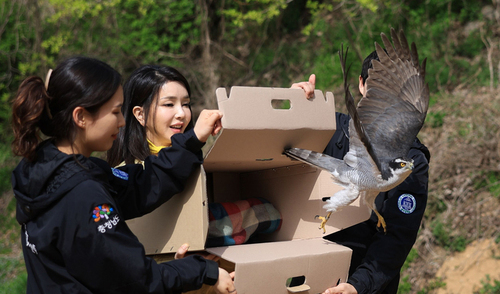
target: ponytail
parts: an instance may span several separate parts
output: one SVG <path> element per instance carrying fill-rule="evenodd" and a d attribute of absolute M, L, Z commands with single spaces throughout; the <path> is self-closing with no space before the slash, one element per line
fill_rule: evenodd
<path fill-rule="evenodd" d="M 22 156 L 32 162 L 36 160 L 36 149 L 40 141 L 41 134 L 58 142 L 69 142 L 73 147 L 77 134 L 77 128 L 73 118 L 73 110 L 79 106 L 85 108 L 91 115 L 95 115 L 104 104 L 111 99 L 121 84 L 121 77 L 119 73 L 106 63 L 93 58 L 76 56 L 66 59 L 57 66 L 52 73 L 47 75 L 47 86 L 40 77 L 30 77 L 23 81 L 13 102 L 12 111 L 12 122 L 14 134 L 14 140 L 12 144 L 12 150 L 15 155 Z"/>
<path fill-rule="evenodd" d="M 39 129 L 40 123 L 48 123 L 50 114 L 48 103 L 50 98 L 47 92 L 43 80 L 39 77 L 33 76 L 24 80 L 20 86 L 12 105 L 12 123 L 14 135 L 14 139 L 12 145 L 12 150 L 14 155 L 22 156 L 33 162 L 36 158 L 36 148 L 40 141 Z"/>

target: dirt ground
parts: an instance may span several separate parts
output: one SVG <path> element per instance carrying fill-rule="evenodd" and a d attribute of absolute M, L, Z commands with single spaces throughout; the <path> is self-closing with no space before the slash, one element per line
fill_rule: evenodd
<path fill-rule="evenodd" d="M 500 244 L 495 243 L 493 239 L 475 240 L 467 247 L 465 251 L 457 253 L 447 258 L 436 274 L 437 277 L 441 277 L 446 286 L 433 292 L 435 294 L 471 294 L 483 287 L 481 281 L 485 281 L 487 274 L 493 280 L 500 280 Z"/>

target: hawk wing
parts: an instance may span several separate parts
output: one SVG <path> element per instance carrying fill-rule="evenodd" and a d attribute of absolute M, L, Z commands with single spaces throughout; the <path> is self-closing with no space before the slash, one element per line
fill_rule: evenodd
<path fill-rule="evenodd" d="M 425 69 L 426 59 L 420 66 L 416 47 L 413 42 L 410 49 L 404 33 L 400 31 L 399 38 L 394 29 L 391 29 L 391 36 L 394 46 L 382 32 L 381 36 L 387 53 L 376 42 L 375 45 L 380 61 L 372 60 L 373 69 L 370 69 L 366 85 L 367 91 L 365 96 L 359 101 L 357 109 L 354 105 L 354 100 L 347 87 L 346 92 L 346 105 L 353 121 L 356 130 L 361 140 L 381 173 L 383 178 L 387 178 L 388 172 L 386 168 L 388 162 L 396 158 L 406 156 L 413 141 L 423 125 L 428 107 L 429 101 L 429 93 L 428 86 L 425 82 Z M 345 60 L 342 68 L 345 69 Z"/>
<path fill-rule="evenodd" d="M 351 95 L 347 81 L 348 68 L 346 71 L 346 58 L 348 51 L 348 47 L 344 54 L 343 43 L 339 55 L 344 82 L 345 100 L 346 106 L 351 118 L 349 122 L 349 150 L 343 158 L 345 163 L 346 164 L 359 170 L 371 170 L 374 175 L 378 175 L 382 169 L 379 163 L 378 157 L 374 150 L 371 142 L 366 134 L 366 131 L 363 125 L 360 121 L 358 113 L 354 102 L 354 98 Z"/>

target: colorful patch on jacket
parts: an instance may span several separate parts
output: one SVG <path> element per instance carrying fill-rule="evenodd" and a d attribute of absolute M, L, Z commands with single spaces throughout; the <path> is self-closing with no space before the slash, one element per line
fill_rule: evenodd
<path fill-rule="evenodd" d="M 415 211 L 416 205 L 416 200 L 414 196 L 410 194 L 402 194 L 398 199 L 398 207 L 400 211 L 406 214 L 410 214 Z"/>
<path fill-rule="evenodd" d="M 96 206 L 93 211 L 93 216 L 94 222 L 98 222 L 102 219 L 106 220 L 109 219 L 109 215 L 115 210 L 108 204 L 104 204 L 102 205 Z"/>
<path fill-rule="evenodd" d="M 98 232 L 104 233 L 108 230 L 113 228 L 117 225 L 120 220 L 120 218 L 115 209 L 109 204 L 103 204 L 95 207 L 92 212 L 92 217 L 95 223 L 99 224 L 97 228 Z"/>
<path fill-rule="evenodd" d="M 124 180 L 128 180 L 128 173 L 125 172 L 119 169 L 113 168 L 111 168 L 112 172 L 114 176 Z"/>

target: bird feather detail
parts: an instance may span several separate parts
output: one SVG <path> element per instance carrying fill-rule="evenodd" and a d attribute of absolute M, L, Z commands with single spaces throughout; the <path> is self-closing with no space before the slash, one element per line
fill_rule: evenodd
<path fill-rule="evenodd" d="M 375 45 L 379 60 L 372 60 L 373 67 L 368 72 L 368 77 L 365 84 L 366 93 L 356 106 L 347 82 L 346 57 L 349 49 L 344 53 L 343 45 L 339 53 L 344 82 L 345 102 L 350 118 L 348 130 L 349 136 L 349 150 L 342 160 L 318 152 L 296 148 L 285 150 L 286 155 L 329 172 L 334 182 L 344 188 L 328 199 L 323 207 L 330 213 L 350 204 L 359 197 L 363 197 L 368 207 L 376 213 L 380 223 L 386 231 L 385 222 L 375 206 L 375 199 L 378 194 L 394 188 L 406 179 L 413 169 L 413 160 L 407 157 L 410 147 L 424 123 L 429 103 L 429 93 L 428 86 L 425 82 L 425 73 L 426 59 L 420 65 L 416 47 L 414 43 L 409 46 L 403 31 L 398 34 L 391 28 L 392 44 L 385 34 L 380 34 L 385 50 L 375 41 Z M 328 215 L 322 224 L 323 229 Z"/>

